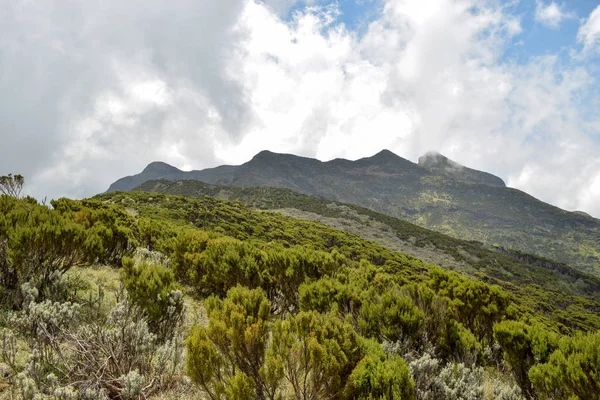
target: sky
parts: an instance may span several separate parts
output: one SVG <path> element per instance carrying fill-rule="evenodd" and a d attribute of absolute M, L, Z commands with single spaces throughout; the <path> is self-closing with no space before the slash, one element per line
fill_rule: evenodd
<path fill-rule="evenodd" d="M 263 0 L 121 0 L 117 3 L 98 0 L 0 0 L 0 174 L 19 173 L 26 177 L 26 192 L 38 198 L 87 197 L 104 191 L 115 179 L 140 172 L 149 162 L 160 160 L 182 169 L 200 169 L 225 164 L 241 164 L 263 149 L 329 160 L 338 157 L 357 159 L 388 149 L 414 162 L 427 151 L 437 151 L 462 164 L 499 175 L 509 185 L 567 210 L 582 210 L 600 218 L 600 3 L 596 0 L 549 1 L 545 0 Z"/>

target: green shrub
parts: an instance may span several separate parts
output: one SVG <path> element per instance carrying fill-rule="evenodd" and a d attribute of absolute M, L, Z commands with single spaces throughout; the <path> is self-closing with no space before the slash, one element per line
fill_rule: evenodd
<path fill-rule="evenodd" d="M 349 379 L 349 384 L 352 389 L 352 398 L 360 400 L 410 400 L 415 399 L 415 387 L 408 368 L 404 360 L 399 357 L 391 357 L 387 359 L 370 355 L 366 355 L 353 371 Z"/>
<path fill-rule="evenodd" d="M 335 394 L 344 392 L 349 376 L 362 357 L 364 350 L 362 340 L 351 325 L 330 314 L 318 314 L 314 312 L 301 312 L 297 315 L 283 320 L 276 321 L 272 333 L 273 338 L 268 353 L 268 359 L 275 365 L 279 364 L 282 369 L 281 373 L 293 388 L 296 398 L 314 399 L 323 398 L 332 398 Z"/>
<path fill-rule="evenodd" d="M 424 321 L 424 314 L 415 306 L 410 297 L 405 296 L 397 289 L 391 289 L 379 296 L 373 293 L 363 300 L 358 323 L 361 333 L 367 337 L 371 337 L 392 342 L 396 342 L 403 339 L 415 339 L 420 330 Z"/>
<path fill-rule="evenodd" d="M 12 306 L 19 306 L 21 302 L 20 286 L 28 281 L 37 288 L 41 298 L 46 298 L 56 272 L 61 274 L 73 267 L 88 265 L 95 261 L 102 252 L 102 244 L 99 236 L 56 211 L 37 204 L 34 200 L 28 199 L 18 200 L 0 195 L 0 257 L 0 282 L 5 292 L 5 300 Z"/>
<path fill-rule="evenodd" d="M 591 399 L 595 395 L 600 394 L 600 332 L 585 334 L 580 332 L 572 337 L 564 337 L 559 340 L 557 349 L 548 357 L 547 361 L 538 364 L 531 367 L 528 376 L 540 397 L 544 399 L 567 398 L 574 395 L 581 399 Z"/>
<path fill-rule="evenodd" d="M 440 296 L 448 298 L 456 319 L 475 334 L 479 340 L 484 340 L 491 344 L 493 337 L 493 324 L 500 321 L 505 317 L 510 301 L 509 295 L 497 286 L 492 286 L 479 281 L 467 279 L 454 272 L 448 272 L 438 268 L 431 268 L 429 286 Z"/>
<path fill-rule="evenodd" d="M 188 375 L 212 398 L 217 398 L 227 392 L 235 391 L 234 385 L 243 383 L 245 388 L 249 378 L 253 383 L 254 391 L 258 399 L 271 398 L 275 389 L 269 381 L 265 380 L 261 372 L 264 362 L 270 327 L 270 304 L 261 289 L 252 290 L 239 286 L 229 290 L 227 296 L 223 301 L 213 296 L 206 301 L 209 318 L 209 327 L 197 326 L 192 329 L 187 341 L 188 356 L 187 365 Z M 239 376 L 234 381 L 235 371 L 241 371 L 247 378 Z"/>
<path fill-rule="evenodd" d="M 124 210 L 116 206 L 93 200 L 83 200 L 79 201 L 62 198 L 51 202 L 55 211 L 62 214 L 66 218 L 80 225 L 88 231 L 94 234 L 100 239 L 101 247 L 97 260 L 98 262 L 118 267 L 123 257 L 131 254 L 137 245 L 134 233 L 136 224 L 133 218 Z"/>
<path fill-rule="evenodd" d="M 530 398 L 535 396 L 531 381 L 528 374 L 531 367 L 538 363 L 545 363 L 557 344 L 557 339 L 555 334 L 546 330 L 545 328 L 539 325 L 531 326 L 519 321 L 504 321 L 494 326 L 494 336 L 500 345 L 504 353 L 504 357 L 509 365 L 515 379 L 517 383 L 526 397 Z"/>
<path fill-rule="evenodd" d="M 162 265 L 146 260 L 138 253 L 136 258 L 123 257 L 123 267 L 121 271 L 121 277 L 131 301 L 143 311 L 153 332 L 158 335 L 161 341 L 173 335 L 173 328 L 180 323 L 183 313 L 183 297 L 175 281 L 173 271 Z"/>

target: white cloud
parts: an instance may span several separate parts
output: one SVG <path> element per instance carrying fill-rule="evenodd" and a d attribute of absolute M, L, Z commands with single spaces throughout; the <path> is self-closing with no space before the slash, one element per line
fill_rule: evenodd
<path fill-rule="evenodd" d="M 286 16 L 289 12 L 294 6 L 303 5 L 311 5 L 319 1 L 317 0 L 259 0 L 268 7 L 270 11 L 281 17 Z"/>
<path fill-rule="evenodd" d="M 563 20 L 571 18 L 575 18 L 575 14 L 564 11 L 563 6 L 560 5 L 553 1 L 547 4 L 540 0 L 536 0 L 536 5 L 535 20 L 550 28 L 555 29 L 559 28 Z"/>
<path fill-rule="evenodd" d="M 225 163 L 241 164 L 263 148 L 327 159 L 338 157 L 357 159 L 387 148 L 413 161 L 428 150 L 438 150 L 461 163 L 498 174 L 514 186 L 567 209 L 581 209 L 600 217 L 599 143 L 591 138 L 600 130 L 600 115 L 594 102 L 597 80 L 585 64 L 563 64 L 554 56 L 533 58 L 525 64 L 508 63 L 503 56 L 522 30 L 519 19 L 494 0 L 386 0 L 380 13 L 360 35 L 337 23 L 337 6 L 301 8 L 289 21 L 282 20 L 273 2 L 194 0 L 177 9 L 160 0 L 126 0 L 120 8 L 71 4 L 53 14 L 50 0 L 42 0 L 9 10 L 15 26 L 0 26 L 0 65 L 11 66 L 0 71 L 0 121 L 7 121 L 12 133 L 2 138 L 13 151 L 0 160 L 0 171 L 24 173 L 33 180 L 30 189 L 37 195 L 87 196 L 102 191 L 118 177 L 140 171 L 148 162 L 159 159 L 184 168 L 203 168 Z M 57 27 L 54 21 L 70 16 Z"/>
<path fill-rule="evenodd" d="M 583 43 L 585 50 L 589 50 L 597 46 L 600 42 L 600 6 L 592 11 L 588 18 L 579 29 L 577 37 L 578 41 Z"/>

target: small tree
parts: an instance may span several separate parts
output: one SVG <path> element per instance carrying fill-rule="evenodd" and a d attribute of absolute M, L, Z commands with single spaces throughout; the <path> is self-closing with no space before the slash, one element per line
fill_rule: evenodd
<path fill-rule="evenodd" d="M 192 380 L 201 386 L 201 387 L 211 399 L 220 399 L 224 393 L 229 393 L 228 398 L 235 398 L 243 392 L 242 398 L 252 398 L 248 392 L 248 386 L 254 387 L 254 396 L 259 399 L 275 399 L 278 376 L 267 376 L 262 372 L 270 329 L 271 305 L 261 289 L 251 290 L 240 285 L 229 290 L 224 301 L 213 296 L 206 301 L 207 310 L 210 321 L 208 327 L 197 326 L 192 329 L 187 344 L 188 355 L 187 362 L 187 371 Z"/>
<path fill-rule="evenodd" d="M 504 357 L 511 369 L 516 382 L 518 384 L 526 398 L 537 398 L 532 385 L 529 374 L 530 369 L 536 364 L 547 362 L 550 355 L 557 346 L 557 339 L 554 333 L 546 330 L 543 326 L 539 325 L 530 326 L 520 321 L 504 321 L 494 325 L 494 337 L 500 345 L 504 353 Z M 533 376 L 539 384 L 542 369 L 538 369 Z"/>
<path fill-rule="evenodd" d="M 158 336 L 159 341 L 163 342 L 173 337 L 174 331 L 182 320 L 184 307 L 182 293 L 178 289 L 174 277 L 173 271 L 162 265 L 144 260 L 139 250 L 135 259 L 127 257 L 123 258 L 123 267 L 121 271 L 122 280 L 133 304 L 139 306 L 146 318 L 151 331 Z M 148 256 L 161 253 L 148 252 Z"/>
<path fill-rule="evenodd" d="M 362 357 L 363 349 L 362 340 L 350 324 L 343 322 L 336 316 L 332 314 L 319 314 L 312 312 L 301 312 L 294 317 L 290 316 L 285 321 L 279 320 L 274 324 L 272 340 L 267 359 L 269 365 L 281 365 L 283 375 L 292 387 L 296 400 L 308 400 L 342 398 L 335 395 L 342 393 L 347 380 L 353 369 Z"/>
<path fill-rule="evenodd" d="M 535 365 L 529 370 L 528 376 L 537 391 L 542 399 L 575 398 L 587 399 L 596 398 L 600 392 L 600 331 L 586 334 L 579 332 L 571 337 L 562 337 L 558 343 L 558 347 L 548 358 L 546 362 Z"/>
<path fill-rule="evenodd" d="M 16 198 L 20 198 L 22 189 L 24 185 L 24 177 L 19 174 L 14 175 L 10 174 L 6 176 L 0 176 L 0 193 Z"/>

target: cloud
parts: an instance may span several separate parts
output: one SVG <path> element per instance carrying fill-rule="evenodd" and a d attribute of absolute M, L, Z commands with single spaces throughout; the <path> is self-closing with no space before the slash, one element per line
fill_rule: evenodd
<path fill-rule="evenodd" d="M 235 141 L 243 135 L 242 129 L 252 112 L 245 104 L 247 95 L 231 77 L 244 34 L 233 29 L 246 2 L 235 0 L 186 0 L 175 3 L 161 0 L 129 0 L 118 3 L 42 0 L 3 2 L 0 29 L 0 121 L 5 150 L 9 149 L 0 161 L 0 171 L 17 169 L 29 179 L 30 190 L 37 195 L 89 195 L 100 190 L 110 180 L 124 171 L 142 167 L 147 160 L 156 158 L 179 163 L 185 158 L 199 157 L 210 163 L 215 161 L 212 151 L 211 134 L 219 134 Z"/>
<path fill-rule="evenodd" d="M 546 5 L 542 0 L 536 0 L 535 20 L 548 27 L 552 29 L 558 29 L 563 20 L 571 18 L 575 18 L 575 15 L 573 13 L 565 12 L 562 7 L 554 1 Z"/>
<path fill-rule="evenodd" d="M 523 31 L 518 17 L 496 0 L 383 0 L 379 14 L 358 33 L 339 23 L 339 3 L 294 6 L 289 18 L 282 19 L 281 2 L 187 0 L 176 7 L 162 0 L 124 0 L 119 7 L 90 2 L 40 0 L 36 2 L 18 2 L 7 9 L 9 25 L 0 25 L 0 65 L 9 66 L 0 70 L 0 119 L 2 139 L 10 150 L 0 161 L 0 171 L 22 173 L 30 179 L 29 190 L 37 196 L 89 196 L 106 189 L 118 177 L 139 172 L 148 162 L 159 159 L 185 169 L 244 163 L 263 148 L 325 159 L 340 157 L 357 159 L 387 148 L 413 161 L 429 150 L 439 151 L 462 164 L 495 173 L 512 185 L 563 208 L 583 210 L 600 217 L 600 165 L 596 162 L 600 149 L 596 138 L 600 128 L 598 81 L 589 64 L 564 61 L 555 56 L 535 57 L 522 64 L 506 60 L 505 53 Z"/>
<path fill-rule="evenodd" d="M 286 17 L 290 11 L 294 6 L 305 5 L 311 5 L 317 2 L 319 0 L 262 0 L 265 5 L 273 12 L 280 17 Z"/>
<path fill-rule="evenodd" d="M 597 6 L 591 13 L 587 19 L 579 29 L 577 37 L 578 41 L 584 44 L 584 50 L 590 50 L 596 46 L 600 43 L 600 6 Z"/>

